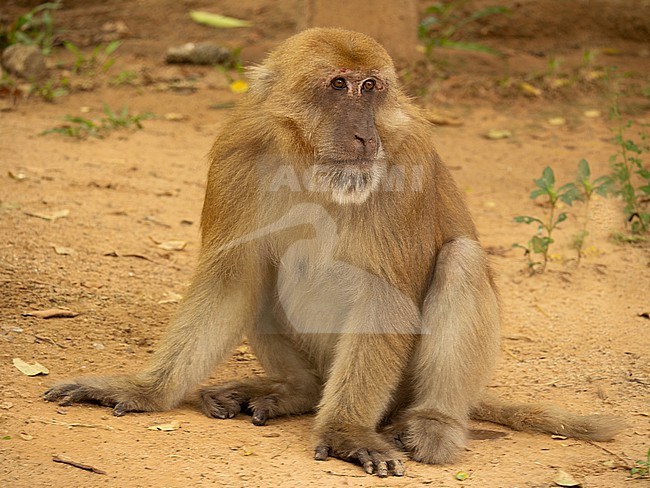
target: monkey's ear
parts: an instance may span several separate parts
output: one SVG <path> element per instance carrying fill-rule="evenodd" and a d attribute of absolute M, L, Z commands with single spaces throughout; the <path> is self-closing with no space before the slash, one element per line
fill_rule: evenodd
<path fill-rule="evenodd" d="M 274 72 L 266 66 L 260 65 L 258 66 L 252 66 L 247 69 L 247 76 L 250 81 L 250 93 L 257 95 L 263 95 L 269 92 L 274 78 Z"/>

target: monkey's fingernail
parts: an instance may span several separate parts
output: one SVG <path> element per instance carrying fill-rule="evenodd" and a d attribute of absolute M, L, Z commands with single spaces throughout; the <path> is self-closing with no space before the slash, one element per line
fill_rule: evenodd
<path fill-rule="evenodd" d="M 367 461 L 369 462 L 364 463 L 363 467 L 366 473 L 369 474 L 373 474 L 374 470 L 374 466 L 372 462 L 371 461 Z"/>
<path fill-rule="evenodd" d="M 116 416 L 124 416 L 126 412 L 126 411 L 125 407 L 123 403 L 118 403 L 113 409 L 113 415 Z"/>
<path fill-rule="evenodd" d="M 404 465 L 403 465 L 401 461 L 397 460 L 395 461 L 389 461 L 389 467 L 390 467 L 392 471 L 394 476 L 403 476 L 405 471 Z"/>
<path fill-rule="evenodd" d="M 265 425 L 268 417 L 266 411 L 262 410 L 260 411 L 255 411 L 252 417 L 252 423 L 257 426 L 261 426 Z"/>
<path fill-rule="evenodd" d="M 317 460 L 322 461 L 327 460 L 329 453 L 329 448 L 326 446 L 317 446 L 315 450 L 315 457 L 314 455 L 315 460 Z"/>

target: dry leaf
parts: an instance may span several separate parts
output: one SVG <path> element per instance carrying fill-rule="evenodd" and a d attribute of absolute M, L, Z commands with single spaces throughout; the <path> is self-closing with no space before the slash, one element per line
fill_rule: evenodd
<path fill-rule="evenodd" d="M 488 133 L 484 136 L 487 138 L 493 140 L 503 139 L 512 137 L 512 133 L 510 130 L 504 129 L 492 129 L 488 131 Z"/>
<path fill-rule="evenodd" d="M 554 118 L 550 118 L 548 121 L 549 124 L 555 126 L 561 126 L 566 124 L 566 119 L 562 117 L 552 117 Z"/>
<path fill-rule="evenodd" d="M 159 241 L 150 236 L 149 239 L 156 244 L 158 248 L 168 251 L 179 251 L 184 249 L 187 245 L 187 241 L 176 240 L 164 241 Z"/>
<path fill-rule="evenodd" d="M 244 456 L 249 456 L 254 454 L 254 452 L 250 447 L 246 446 L 242 446 L 242 448 L 241 449 Z"/>
<path fill-rule="evenodd" d="M 563 487 L 579 487 L 582 485 L 574 479 L 571 475 L 566 472 L 562 470 L 558 470 L 554 478 L 553 477 L 553 482 L 557 485 Z"/>
<path fill-rule="evenodd" d="M 605 77 L 606 75 L 607 74 L 603 71 L 599 70 L 592 70 L 587 72 L 584 76 L 587 81 L 594 81 Z"/>
<path fill-rule="evenodd" d="M 34 376 L 42 374 L 45 375 L 49 374 L 49 370 L 44 366 L 36 362 L 33 364 L 26 363 L 26 362 L 19 358 L 13 358 L 13 365 L 20 371 L 24 374 L 28 376 Z"/>
<path fill-rule="evenodd" d="M 179 294 L 174 292 L 168 291 L 167 290 L 166 294 L 169 298 L 158 301 L 158 304 L 179 303 L 182 299 L 182 295 Z"/>
<path fill-rule="evenodd" d="M 75 254 L 75 253 L 74 249 L 68 247 L 60 246 L 55 246 L 57 245 L 53 246 L 53 247 L 56 253 L 60 255 L 71 255 Z"/>
<path fill-rule="evenodd" d="M 147 427 L 148 430 L 161 431 L 171 431 L 178 430 L 180 427 L 180 422 L 176 420 L 174 420 L 166 424 L 155 425 L 153 426 Z"/>
<path fill-rule="evenodd" d="M 68 308 L 65 308 L 55 308 L 38 311 L 34 311 L 26 312 L 21 315 L 26 316 L 31 316 L 45 319 L 56 318 L 71 318 L 75 317 L 79 315 L 79 313 L 73 311 Z"/>
<path fill-rule="evenodd" d="M 452 114 L 440 112 L 440 111 L 430 109 L 425 111 L 424 116 L 428 121 L 434 124 L 438 125 L 457 126 L 461 126 L 464 122 Z"/>
<path fill-rule="evenodd" d="M 24 212 L 28 215 L 46 220 L 53 221 L 69 216 L 70 210 L 68 209 L 61 209 L 63 210 L 56 211 L 48 214 L 44 213 L 34 212 Z"/>
<path fill-rule="evenodd" d="M 15 171 L 9 170 L 8 173 L 9 177 L 18 181 L 21 181 L 27 179 L 27 175 L 22 171 Z"/>
<path fill-rule="evenodd" d="M 30 441 L 34 439 L 34 437 L 28 434 L 24 433 L 20 433 L 19 435 L 21 438 L 22 439 L 26 441 Z"/>
<path fill-rule="evenodd" d="M 530 96 L 538 97 L 542 95 L 542 91 L 538 88 L 528 83 L 524 82 L 520 83 L 520 88 L 525 95 Z"/>
<path fill-rule="evenodd" d="M 208 25 L 217 28 L 231 28 L 248 27 L 252 25 L 252 22 L 248 21 L 212 13 L 201 11 L 191 11 L 190 16 L 195 22 Z"/>
<path fill-rule="evenodd" d="M 560 88 L 566 86 L 568 86 L 571 82 L 569 79 L 565 78 L 552 78 L 547 81 L 547 83 L 551 88 L 555 89 Z"/>
<path fill-rule="evenodd" d="M 170 121 L 181 121 L 186 119 L 186 115 L 179 113 L 168 113 L 164 114 L 164 119 Z"/>
<path fill-rule="evenodd" d="M 552 439 L 557 440 L 566 440 L 567 438 L 566 436 L 554 434 L 554 435 L 551 436 Z"/>
<path fill-rule="evenodd" d="M 166 241 L 158 244 L 157 245 L 158 248 L 168 251 L 178 251 L 182 250 L 186 247 L 187 243 L 187 241 Z"/>
<path fill-rule="evenodd" d="M 594 109 L 592 110 L 588 110 L 584 112 L 584 116 L 588 118 L 597 118 L 601 116 L 601 112 L 598 110 Z"/>

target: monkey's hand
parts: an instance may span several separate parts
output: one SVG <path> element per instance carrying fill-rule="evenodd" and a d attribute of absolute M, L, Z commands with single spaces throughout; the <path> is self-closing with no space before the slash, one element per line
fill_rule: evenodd
<path fill-rule="evenodd" d="M 93 403 L 113 408 L 113 415 L 122 416 L 128 412 L 137 412 L 161 410 L 165 409 L 153 401 L 154 395 L 147 395 L 148 389 L 137 382 L 134 378 L 126 376 L 116 376 L 112 377 L 80 377 L 55 385 L 43 394 L 44 400 L 52 402 L 57 402 L 61 405 L 66 406 L 75 403 Z"/>
<path fill-rule="evenodd" d="M 325 460 L 331 456 L 347 461 L 359 463 L 368 474 L 376 474 L 380 477 L 386 477 L 390 474 L 397 476 L 403 476 L 405 471 L 401 455 L 395 450 L 377 433 L 367 428 L 356 426 L 337 426 L 328 429 L 320 435 L 320 440 L 315 449 L 315 459 L 321 461 Z"/>

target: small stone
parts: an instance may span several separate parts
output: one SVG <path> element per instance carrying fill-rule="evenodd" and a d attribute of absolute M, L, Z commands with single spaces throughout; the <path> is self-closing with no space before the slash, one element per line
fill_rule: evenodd
<path fill-rule="evenodd" d="M 231 60 L 231 51 L 224 47 L 210 43 L 188 43 L 181 46 L 168 48 L 166 55 L 165 61 L 170 64 L 182 64 L 213 65 L 226 63 Z"/>
<path fill-rule="evenodd" d="M 14 44 L 5 49 L 2 55 L 2 63 L 5 69 L 17 76 L 30 81 L 34 81 L 41 80 L 47 77 L 48 72 L 44 57 L 37 47 L 32 45 Z"/>

